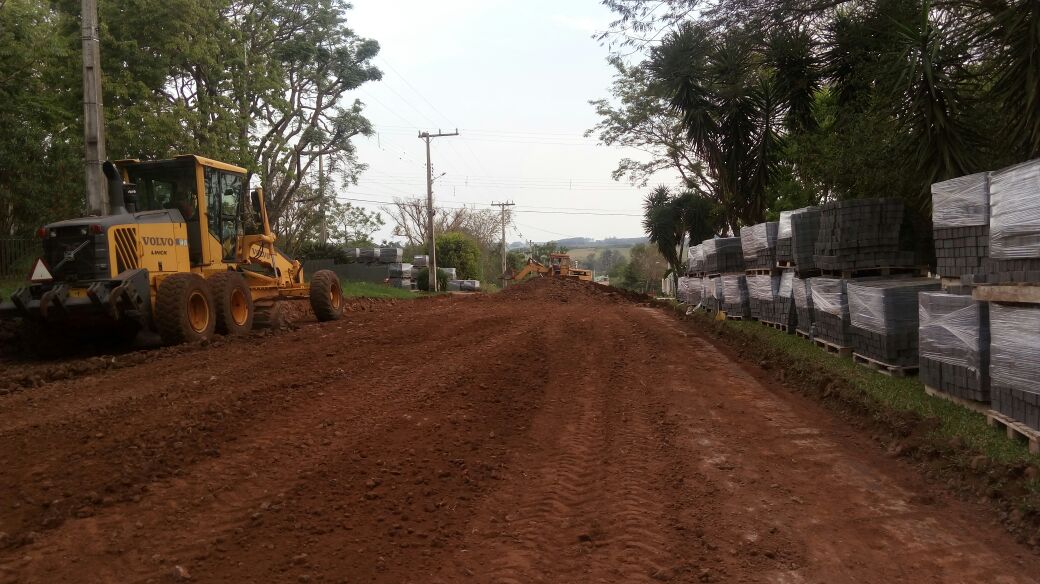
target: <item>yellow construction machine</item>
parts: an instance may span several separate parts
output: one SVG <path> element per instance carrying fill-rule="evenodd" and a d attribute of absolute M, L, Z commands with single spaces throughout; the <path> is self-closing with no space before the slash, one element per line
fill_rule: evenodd
<path fill-rule="evenodd" d="M 342 317 L 345 301 L 335 272 L 317 271 L 306 284 L 301 264 L 278 251 L 261 190 L 248 188 L 246 172 L 243 168 L 192 155 L 157 161 L 124 160 L 104 163 L 112 214 L 55 222 L 39 229 L 43 254 L 34 265 L 29 284 L 15 291 L 8 302 L 0 303 L 0 317 L 22 318 L 27 330 L 57 338 L 70 329 L 95 335 L 131 337 L 143 328 L 157 332 L 167 344 L 207 340 L 217 333 L 228 335 L 242 334 L 258 326 L 280 327 L 285 321 L 284 299 L 308 299 L 317 318 L 324 322 Z"/>
<path fill-rule="evenodd" d="M 581 269 L 573 266 L 569 255 L 562 253 L 552 253 L 550 257 L 550 266 L 545 265 L 532 258 L 528 258 L 528 263 L 517 274 L 507 275 L 506 280 L 521 281 L 533 274 L 539 277 L 558 277 L 576 279 L 582 281 L 593 281 L 593 270 Z"/>

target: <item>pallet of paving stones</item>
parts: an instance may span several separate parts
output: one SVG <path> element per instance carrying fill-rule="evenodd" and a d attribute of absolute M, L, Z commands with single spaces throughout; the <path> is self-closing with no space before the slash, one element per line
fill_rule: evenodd
<path fill-rule="evenodd" d="M 920 277 L 928 275 L 928 269 L 926 266 L 912 265 L 888 265 L 886 266 L 874 266 L 865 268 L 849 269 L 820 269 L 820 276 L 832 278 L 842 278 L 846 280 L 868 278 L 897 277 L 897 276 Z"/>
<path fill-rule="evenodd" d="M 932 204 L 933 237 L 936 256 L 936 272 L 943 277 L 959 277 L 966 274 L 975 274 L 983 271 L 983 259 L 988 256 L 990 233 L 989 225 L 990 203 L 989 173 L 983 172 L 935 183 L 931 186 Z"/>
<path fill-rule="evenodd" d="M 911 368 L 916 371 L 919 365 L 920 293 L 940 290 L 940 282 L 931 278 L 902 278 L 885 280 L 851 281 L 847 282 L 847 298 L 851 324 L 851 345 L 858 354 L 892 368 Z"/>
<path fill-rule="evenodd" d="M 818 336 L 811 336 L 810 341 L 818 347 L 829 353 L 835 354 L 844 357 L 850 357 L 853 352 L 852 347 L 832 342 Z"/>
<path fill-rule="evenodd" d="M 687 260 L 687 276 L 695 276 L 704 272 L 705 268 L 705 261 L 704 244 L 702 243 L 690 247 Z"/>
<path fill-rule="evenodd" d="M 989 303 L 975 301 L 971 296 L 937 292 L 924 292 L 919 295 L 919 374 L 923 383 L 934 390 L 955 398 L 975 403 L 988 403 L 990 399 L 989 358 L 990 343 L 989 320 Z"/>
<path fill-rule="evenodd" d="M 813 315 L 812 296 L 809 281 L 809 279 L 803 279 L 796 276 L 793 280 L 792 285 L 792 291 L 793 301 L 795 308 L 797 327 L 807 333 L 811 330 L 813 322 Z"/>
<path fill-rule="evenodd" d="M 966 409 L 969 409 L 986 415 L 990 410 L 990 401 L 980 401 L 959 397 L 948 392 L 938 390 L 928 385 L 924 380 L 924 369 L 923 364 L 919 371 L 918 376 L 925 384 L 925 393 L 930 396 L 942 399 L 948 401 Z"/>
<path fill-rule="evenodd" d="M 827 270 L 855 270 L 880 266 L 896 266 L 911 265 L 915 263 L 913 252 L 905 251 L 901 245 L 904 217 L 903 202 L 898 199 L 866 199 L 828 203 L 821 208 L 819 233 L 815 248 L 814 262 L 816 267 Z"/>
<path fill-rule="evenodd" d="M 816 207 L 809 207 L 791 216 L 791 247 L 790 258 L 783 257 L 779 259 L 781 267 L 791 267 L 797 270 L 799 276 L 807 277 L 811 272 L 817 268 L 814 257 L 816 253 L 816 247 L 820 234 L 820 224 L 821 210 Z"/>
<path fill-rule="evenodd" d="M 1040 335 L 1040 304 L 1008 304 L 995 302 L 990 304 L 990 363 L 991 399 L 994 410 L 1033 429 L 1040 429 Z"/>
<path fill-rule="evenodd" d="M 1021 441 L 1026 443 L 1030 453 L 1035 455 L 1040 454 L 1040 431 L 1032 427 L 996 410 L 990 410 L 986 413 L 987 423 L 989 426 L 1004 429 L 1008 439 Z M 1031 412 L 1037 409 L 1035 405 L 1028 407 Z M 1021 411 L 1026 412 L 1027 407 L 1024 403 Z"/>
<path fill-rule="evenodd" d="M 989 173 L 990 203 L 990 225 L 989 258 L 984 261 L 985 283 L 1005 283 L 1040 282 L 1040 158 Z"/>
<path fill-rule="evenodd" d="M 847 295 L 847 283 L 845 279 L 820 277 L 809 279 L 813 309 L 812 317 L 814 337 L 844 348 L 851 347 L 851 323 Z"/>
<path fill-rule="evenodd" d="M 746 269 L 775 269 L 778 222 L 766 222 L 741 228 L 740 235 L 744 264 Z"/>
<path fill-rule="evenodd" d="M 740 237 L 731 237 L 729 238 L 716 238 L 705 240 L 702 244 L 705 259 L 704 270 L 707 274 L 716 275 L 726 273 L 743 272 L 745 268 L 744 263 Z"/>
<path fill-rule="evenodd" d="M 796 210 L 782 211 L 778 222 L 776 253 L 777 266 L 785 267 L 794 267 L 795 261 L 794 255 L 793 220 L 794 216 L 810 211 L 816 211 L 817 207 L 807 207 Z M 810 255 L 814 252 L 815 238 L 814 236 L 808 251 Z M 802 244 L 804 245 L 807 239 L 803 230 Z"/>

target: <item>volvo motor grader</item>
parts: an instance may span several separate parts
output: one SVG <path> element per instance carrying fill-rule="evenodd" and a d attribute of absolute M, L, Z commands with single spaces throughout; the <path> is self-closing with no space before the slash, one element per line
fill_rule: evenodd
<path fill-rule="evenodd" d="M 593 281 L 593 270 L 581 269 L 573 266 L 569 254 L 553 253 L 550 257 L 549 266 L 545 265 L 532 258 L 528 258 L 528 263 L 517 273 L 506 276 L 506 280 L 521 281 L 531 274 L 535 274 L 539 277 L 558 277 L 574 279 L 582 281 Z"/>
<path fill-rule="evenodd" d="M 256 326 L 280 326 L 285 319 L 284 299 L 308 298 L 319 321 L 340 319 L 345 304 L 339 281 L 333 271 L 317 271 L 306 284 L 301 264 L 278 251 L 261 191 L 248 189 L 246 170 L 242 168 L 193 155 L 158 161 L 127 160 L 104 164 L 112 213 L 52 223 L 39 229 L 44 255 L 35 262 L 29 284 L 15 291 L 7 302 L 0 303 L 0 318 L 21 318 L 28 331 L 60 336 L 66 329 L 132 336 L 142 329 L 155 330 L 167 344 L 206 340 L 216 333 L 228 335 L 241 334 Z"/>

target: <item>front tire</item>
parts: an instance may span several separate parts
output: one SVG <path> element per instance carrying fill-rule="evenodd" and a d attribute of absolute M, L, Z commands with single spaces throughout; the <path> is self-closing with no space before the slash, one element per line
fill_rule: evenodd
<path fill-rule="evenodd" d="M 160 336 L 165 343 L 170 345 L 203 341 L 211 339 L 215 331 L 216 323 L 213 294 L 207 282 L 199 275 L 192 273 L 179 273 L 168 277 L 162 281 L 158 289 L 156 299 L 156 323 Z"/>
<path fill-rule="evenodd" d="M 312 309 L 319 321 L 323 322 L 337 320 L 342 317 L 345 306 L 345 302 L 340 282 L 338 276 L 330 270 L 322 270 L 315 273 L 311 279 L 309 296 Z"/>
<path fill-rule="evenodd" d="M 227 335 L 239 335 L 248 333 L 253 329 L 255 311 L 251 291 L 242 275 L 236 272 L 223 272 L 210 277 L 208 281 L 212 289 L 215 308 L 216 323 L 215 330 L 218 334 Z"/>

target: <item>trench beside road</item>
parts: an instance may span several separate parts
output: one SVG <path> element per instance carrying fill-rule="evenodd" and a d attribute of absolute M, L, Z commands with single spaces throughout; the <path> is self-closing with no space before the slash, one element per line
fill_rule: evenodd
<path fill-rule="evenodd" d="M 1036 582 L 1037 558 L 998 527 L 987 509 L 950 497 L 819 406 L 768 381 L 755 367 L 736 361 L 664 312 L 582 284 L 541 280 L 492 296 L 442 297 L 395 304 L 271 337 L 241 340 L 199 350 L 165 353 L 130 367 L 90 373 L 0 397 L 0 582 L 560 582 Z"/>

